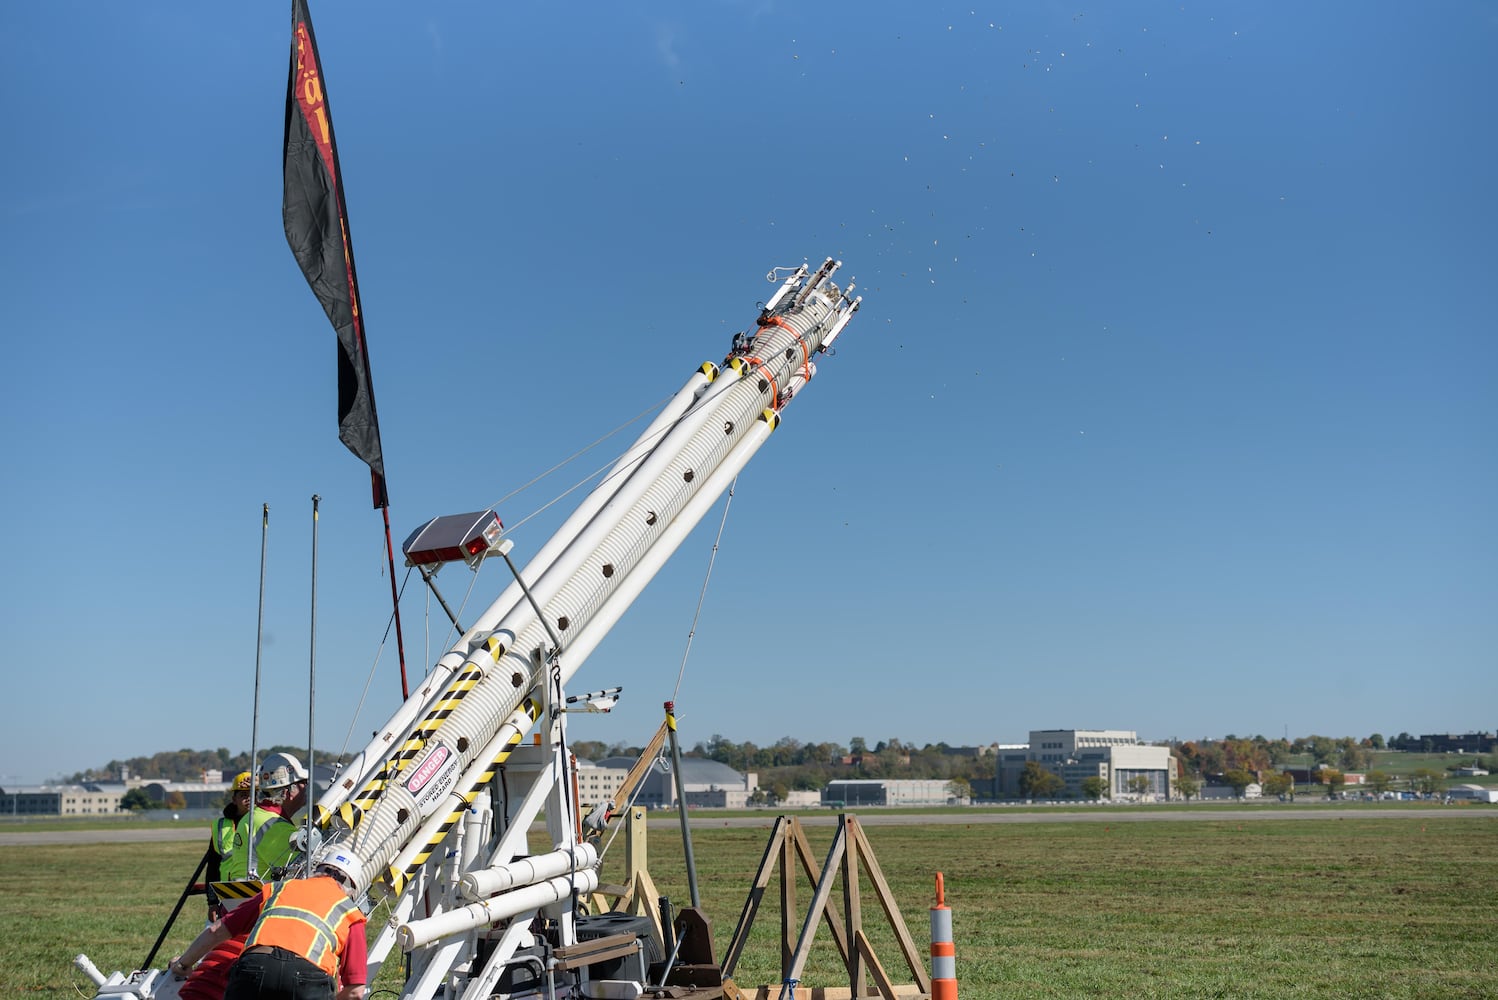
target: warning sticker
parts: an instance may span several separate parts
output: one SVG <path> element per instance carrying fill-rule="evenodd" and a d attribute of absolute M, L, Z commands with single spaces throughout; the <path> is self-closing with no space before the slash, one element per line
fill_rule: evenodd
<path fill-rule="evenodd" d="M 406 790 L 410 792 L 423 815 L 428 813 L 432 804 L 453 789 L 459 774 L 460 760 L 445 744 L 438 742 L 433 747 L 426 759 L 416 768 L 409 780 L 404 783 Z"/>

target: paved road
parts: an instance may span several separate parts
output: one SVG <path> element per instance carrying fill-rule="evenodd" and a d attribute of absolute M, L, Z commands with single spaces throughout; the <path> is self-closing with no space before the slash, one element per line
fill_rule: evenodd
<path fill-rule="evenodd" d="M 1439 820 L 1453 818 L 1481 818 L 1498 820 L 1498 810 L 1455 806 L 1434 806 L 1418 809 L 1350 805 L 1339 808 L 1298 808 L 1290 804 L 1283 808 L 1207 807 L 1184 809 L 1149 809 L 1102 807 L 1090 810 L 1022 811 L 975 811 L 971 813 L 921 814 L 873 811 L 853 813 L 864 827 L 924 825 L 946 825 L 1163 822 L 1364 819 Z M 44 831 L 0 831 L 0 846 L 157 842 L 206 840 L 207 828 L 205 824 L 186 823 L 176 827 L 135 828 L 131 827 Z M 693 817 L 693 829 L 732 828 L 769 829 L 776 815 L 768 811 L 763 816 Z M 803 827 L 827 827 L 836 824 L 838 814 L 830 812 L 800 816 Z M 650 830 L 678 829 L 680 821 L 673 816 L 650 819 Z"/>

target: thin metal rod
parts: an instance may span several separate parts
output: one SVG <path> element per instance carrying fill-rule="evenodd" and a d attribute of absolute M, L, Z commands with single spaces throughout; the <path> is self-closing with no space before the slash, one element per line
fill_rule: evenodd
<path fill-rule="evenodd" d="M 668 702 L 664 704 L 669 735 L 678 801 L 680 821 L 691 904 L 694 908 L 700 907 L 700 903 L 687 807 L 674 708 L 674 702 Z"/>
<path fill-rule="evenodd" d="M 254 811 L 258 803 L 258 716 L 262 660 L 266 557 L 268 542 L 268 503 L 262 503 L 262 543 L 260 565 L 259 592 L 252 711 L 252 736 L 250 753 L 251 797 L 248 828 L 254 831 Z M 247 877 L 254 878 L 258 875 L 256 853 L 252 844 L 248 854 Z"/>
<path fill-rule="evenodd" d="M 403 702 L 410 696 L 406 669 L 401 621 L 399 610 L 399 598 L 394 570 L 395 570 L 387 494 L 386 502 L 382 507 L 382 512 L 392 599 L 392 603 L 395 622 Z M 371 407 L 373 406 L 372 387 L 371 388 Z"/>
<path fill-rule="evenodd" d="M 316 688 L 317 606 L 318 536 L 320 495 L 313 494 L 311 498 L 312 504 L 311 587 L 311 606 L 309 668 L 308 733 L 307 767 L 308 789 L 304 796 L 306 800 L 306 830 L 304 844 L 305 857 L 310 857 L 313 848 L 312 835 L 312 803 L 316 801 L 315 766 L 315 692 Z"/>
<path fill-rule="evenodd" d="M 157 954 L 180 913 L 198 878 L 203 872 L 214 849 L 211 844 L 200 861 L 195 871 L 189 880 L 145 960 L 139 968 L 144 969 L 150 969 Z"/>
<path fill-rule="evenodd" d="M 423 566 L 418 566 L 424 581 L 431 592 L 437 599 L 440 605 L 449 618 L 459 635 L 465 634 L 466 630 L 461 625 L 457 616 L 452 610 L 436 586 L 435 581 L 435 574 L 431 573 Z"/>

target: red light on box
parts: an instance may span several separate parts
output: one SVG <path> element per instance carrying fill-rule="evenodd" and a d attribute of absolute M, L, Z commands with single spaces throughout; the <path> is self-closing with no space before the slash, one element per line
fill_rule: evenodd
<path fill-rule="evenodd" d="M 473 566 L 498 545 L 503 535 L 503 524 L 493 509 L 462 514 L 441 516 L 430 520 L 414 531 L 401 546 L 408 565 L 432 567 L 450 562 L 463 561 Z"/>

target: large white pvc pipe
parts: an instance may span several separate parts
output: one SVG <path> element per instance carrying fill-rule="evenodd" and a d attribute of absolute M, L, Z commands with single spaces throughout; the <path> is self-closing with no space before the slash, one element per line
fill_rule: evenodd
<path fill-rule="evenodd" d="M 438 661 L 420 685 L 354 759 L 340 771 L 340 777 L 317 802 L 317 806 L 331 813 L 384 766 L 389 749 L 398 745 L 426 707 L 465 660 L 471 637 L 492 630 L 496 622 L 524 596 L 518 582 L 511 582 L 468 632 Z M 523 571 L 527 580 L 538 574 L 561 552 L 611 495 L 610 487 L 620 482 L 656 442 L 664 430 L 680 418 L 710 381 L 704 365 L 692 374 L 625 453 L 614 464 L 608 474 L 530 560 Z"/>
<path fill-rule="evenodd" d="M 672 522 L 634 570 L 630 572 L 567 647 L 562 659 L 564 685 L 600 642 L 765 441 L 773 427 L 763 418 L 755 421 L 745 435 Z M 411 808 L 404 823 L 398 821 L 399 810 L 384 809 L 366 818 L 358 837 L 376 844 L 404 844 L 390 863 L 391 871 L 406 872 L 442 829 L 451 810 L 461 805 L 461 796 L 471 789 L 506 745 L 521 737 L 534 725 L 527 711 L 512 711 L 456 781 L 447 799 L 424 818 Z M 376 854 L 366 872 L 372 882 L 383 859 Z M 397 787 L 390 802 L 405 799 L 404 789 Z"/>
<path fill-rule="evenodd" d="M 715 419 L 736 379 L 721 379 L 717 385 L 671 429 L 609 501 L 540 579 L 530 585 L 536 604 L 545 606 L 569 586 L 597 588 L 596 579 L 578 583 L 579 569 L 620 526 L 683 451 L 716 442 L 722 433 L 705 422 Z M 465 663 L 483 674 L 442 724 L 447 731 L 455 728 L 468 748 L 456 747 L 463 769 L 476 757 L 469 756 L 476 738 L 488 742 L 499 722 L 533 684 L 524 682 L 534 669 L 527 659 L 530 648 L 549 645 L 549 631 L 528 602 L 509 613 L 495 632 L 510 639 L 503 659 L 510 662 L 508 671 L 485 649 L 474 651 Z M 377 870 L 407 842 L 401 830 L 413 831 L 434 813 L 434 799 L 411 790 L 401 781 L 391 781 L 362 821 L 354 847 L 369 871 Z M 431 753 L 454 753 L 454 748 L 440 743 L 441 729 L 417 751 L 404 773 L 420 775 Z M 687 487 L 687 498 L 703 490 L 703 479 Z M 630 524 L 628 531 L 638 534 L 641 529 Z M 465 725 L 475 719 L 471 732 Z"/>
<path fill-rule="evenodd" d="M 528 582 L 541 576 L 613 495 L 635 467 L 659 442 L 666 432 L 695 402 L 711 380 L 700 367 L 673 396 L 626 452 L 617 460 L 608 473 L 584 498 L 578 507 L 525 565 L 521 576 Z M 518 582 L 512 581 L 501 594 L 479 617 L 454 647 L 454 651 L 465 650 L 475 641 L 474 637 L 492 632 L 500 620 L 523 600 L 523 591 Z"/>
<path fill-rule="evenodd" d="M 496 894 L 582 869 L 595 867 L 598 863 L 597 849 L 593 844 L 584 842 L 571 848 L 511 861 L 505 864 L 463 873 L 459 879 L 458 891 L 467 899 L 481 901 Z"/>
<path fill-rule="evenodd" d="M 728 486 L 767 439 L 772 427 L 764 421 L 756 421 L 750 433 L 735 449 L 730 460 L 723 463 L 647 554 L 573 640 L 563 657 L 562 677 L 564 685 L 599 644 L 674 552 L 691 532 Z"/>
<path fill-rule="evenodd" d="M 570 595 L 559 610 L 572 610 L 578 617 L 577 627 L 582 631 L 623 582 L 614 579 L 602 585 L 582 568 L 604 551 L 618 555 L 623 576 L 647 583 L 649 573 L 638 577 L 635 570 L 646 561 L 657 568 L 663 560 L 650 553 L 696 498 L 704 496 L 703 482 L 683 491 L 680 481 L 664 481 L 679 456 L 685 456 L 686 472 L 709 470 L 709 480 L 737 445 L 727 440 L 748 434 L 741 424 L 756 423 L 744 409 L 762 399 L 768 383 L 786 383 L 796 372 L 795 354 L 805 357 L 842 317 L 837 304 L 820 295 L 798 297 L 816 306 L 810 313 L 788 314 L 784 324 L 764 327 L 755 341 L 760 357 L 743 367 L 756 384 L 744 385 L 745 379 L 721 379 L 654 448 L 532 588 L 538 603 L 548 605 L 564 591 Z M 430 739 L 424 737 L 408 754 L 410 767 L 422 775 L 429 756 L 440 750 L 450 756 L 454 748 L 437 745 L 446 733 L 451 735 L 465 772 L 475 740 L 488 744 L 499 723 L 537 681 L 529 658 L 531 649 L 549 647 L 549 631 L 527 604 L 523 614 L 518 606 L 501 621 L 495 635 L 511 673 L 492 672 L 495 662 L 488 650 L 478 650 L 465 662 L 485 676 L 475 683 Z M 372 811 L 391 813 L 396 826 L 411 830 L 438 805 L 430 795 L 418 804 L 413 795 L 399 795 L 404 786 L 394 782 Z M 652 532 L 630 523 L 621 537 L 611 537 L 629 513 L 643 514 L 637 506 L 646 496 L 656 509 L 674 513 L 667 525 Z M 373 856 L 365 859 L 376 869 L 407 840 L 401 836 L 373 836 L 365 845 Z M 569 676 L 581 663 L 572 637 L 567 638 L 564 668 Z M 726 406 L 723 434 L 705 423 Z M 708 506 L 716 497 L 716 491 L 706 497 Z"/>
<path fill-rule="evenodd" d="M 692 436 L 681 428 L 684 422 L 694 429 L 710 416 L 734 380 L 721 378 L 715 385 L 706 385 L 706 374 L 699 368 L 672 400 L 672 404 L 651 426 L 615 469 L 622 471 L 628 464 L 636 467 L 619 484 L 603 483 L 586 498 L 580 510 L 590 512 L 592 517 L 574 516 L 544 547 L 550 561 L 542 575 L 554 588 L 569 579 L 577 564 L 592 548 L 578 548 L 577 525 L 586 519 L 587 538 L 602 537 L 627 513 L 636 498 L 651 485 L 651 473 L 639 467 L 648 457 L 666 463 Z M 390 754 L 409 738 L 419 714 L 425 719 L 431 713 L 419 711 L 443 695 L 452 675 L 469 663 L 486 674 L 496 666 L 485 648 L 474 649 L 467 637 L 498 631 L 515 634 L 535 618 L 529 600 L 519 605 L 505 595 L 523 595 L 518 582 L 513 582 L 462 640 L 441 661 L 422 689 L 432 691 L 418 706 L 408 702 L 398 714 L 399 726 L 389 726 L 370 743 L 363 761 L 367 766 L 359 781 L 341 780 L 319 805 L 331 810 L 389 766 Z M 528 576 L 536 602 L 543 605 L 551 598 L 542 582 Z M 495 620 L 503 610 L 504 618 L 496 629 Z M 541 561 L 533 558 L 526 571 Z"/>
<path fill-rule="evenodd" d="M 515 890 L 485 901 L 472 903 L 458 909 L 401 925 L 398 931 L 398 940 L 402 950 L 408 952 L 442 938 L 491 924 L 571 897 L 574 892 L 587 893 L 596 889 L 599 883 L 597 871 L 589 869 Z"/>

